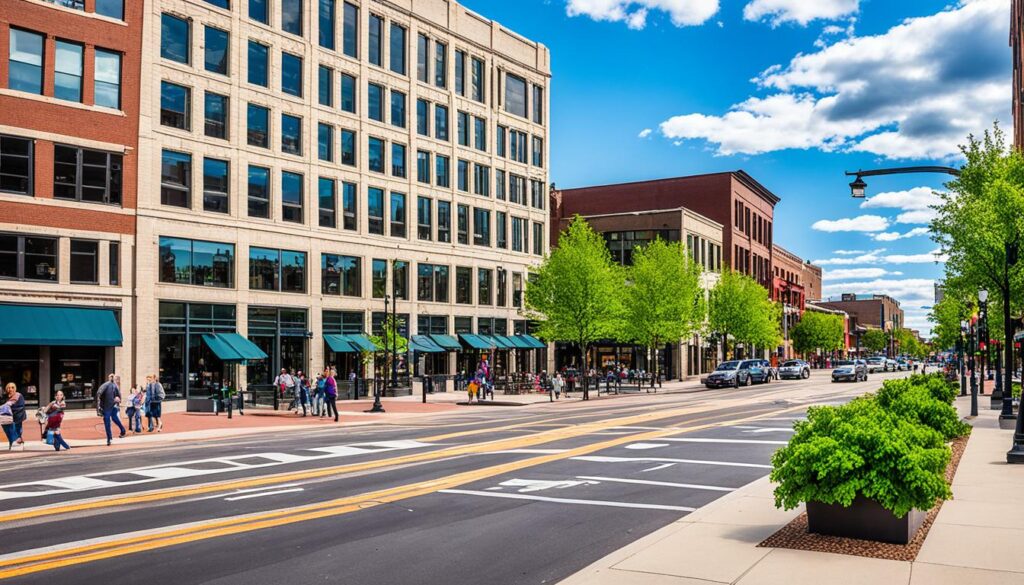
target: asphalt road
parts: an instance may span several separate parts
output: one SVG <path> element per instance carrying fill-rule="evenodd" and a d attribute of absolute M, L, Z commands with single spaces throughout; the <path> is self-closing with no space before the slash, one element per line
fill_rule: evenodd
<path fill-rule="evenodd" d="M 108 454 L 70 455 L 9 462 L 0 477 L 0 582 L 21 583 L 271 584 L 324 582 L 362 585 L 484 583 L 488 584 L 555 583 L 607 554 L 768 473 L 771 454 L 790 437 L 792 424 L 813 404 L 838 403 L 877 387 L 880 379 L 904 374 L 873 375 L 867 384 L 829 384 L 826 372 L 816 372 L 812 379 L 689 394 L 628 396 L 584 403 L 543 404 L 524 408 L 476 408 L 436 416 L 415 425 L 382 425 L 237 438 Z"/>

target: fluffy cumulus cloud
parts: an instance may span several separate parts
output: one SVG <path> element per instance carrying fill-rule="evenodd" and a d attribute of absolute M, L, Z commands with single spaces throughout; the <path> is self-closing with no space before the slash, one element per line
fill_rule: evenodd
<path fill-rule="evenodd" d="M 693 113 L 672 117 L 659 125 L 662 135 L 673 140 L 703 140 L 714 146 L 718 155 L 757 154 L 787 149 L 818 149 L 831 152 L 866 152 L 893 159 L 941 159 L 954 157 L 966 135 L 985 129 L 994 119 L 1009 122 L 1010 65 L 1006 45 L 1009 21 L 1004 0 L 961 0 L 957 5 L 932 15 L 909 19 L 880 34 L 840 39 L 814 52 L 797 55 L 786 64 L 771 67 L 753 80 L 766 95 L 754 95 L 720 115 Z M 834 2 L 795 0 L 762 4 L 809 5 L 809 9 Z"/>
<path fill-rule="evenodd" d="M 702 25 L 713 17 L 719 10 L 719 0 L 567 0 L 566 13 L 570 16 L 586 16 L 598 21 L 623 22 L 631 29 L 638 30 L 645 28 L 649 11 L 662 11 L 668 15 L 673 25 L 677 27 Z"/>
<path fill-rule="evenodd" d="M 822 290 L 825 297 L 838 297 L 844 293 L 850 293 L 867 295 L 876 294 L 888 295 L 898 300 L 905 315 L 905 327 L 921 330 L 923 335 L 930 335 L 931 325 L 927 318 L 930 306 L 934 303 L 934 280 L 926 279 L 876 279 L 852 282 L 823 284 Z"/>
<path fill-rule="evenodd" d="M 744 18 L 752 21 L 769 20 L 773 26 L 788 22 L 794 22 L 805 26 L 812 21 L 820 19 L 832 20 L 848 16 L 857 12 L 859 8 L 859 0 L 753 0 L 744 7 Z"/>
<path fill-rule="evenodd" d="M 941 203 L 941 199 L 932 188 L 925 187 L 918 187 L 903 191 L 884 192 L 866 199 L 859 206 L 864 209 L 883 208 L 894 208 L 906 211 L 917 210 L 926 210 L 933 206 Z"/>
<path fill-rule="evenodd" d="M 896 223 L 903 224 L 930 224 L 937 216 L 937 211 L 930 209 L 923 210 L 913 210 L 898 214 L 895 220 Z"/>
<path fill-rule="evenodd" d="M 896 276 L 902 275 L 902 272 L 894 271 L 889 271 L 883 268 L 851 268 L 847 269 L 836 269 L 824 271 L 823 276 L 823 280 L 827 281 L 848 280 L 853 279 L 878 278 L 891 275 Z"/>
<path fill-rule="evenodd" d="M 653 130 L 649 128 L 645 128 L 647 129 L 643 129 L 638 135 L 638 138 L 643 139 L 650 137 L 653 131 Z"/>
<path fill-rule="evenodd" d="M 865 254 L 866 252 L 862 250 L 847 250 L 841 249 L 839 250 L 834 250 L 833 254 L 844 256 L 859 255 Z"/>
<path fill-rule="evenodd" d="M 835 220 L 821 220 L 817 221 L 811 226 L 814 230 L 826 232 L 880 232 L 886 230 L 889 226 L 889 222 L 885 217 L 874 215 L 863 215 L 853 218 L 846 218 Z"/>
<path fill-rule="evenodd" d="M 946 258 L 938 249 L 926 253 L 916 254 L 885 254 L 885 248 L 854 255 L 840 255 L 830 258 L 815 259 L 813 263 L 820 266 L 857 266 L 891 264 L 924 264 L 945 262 Z"/>
<path fill-rule="evenodd" d="M 904 233 L 896 232 L 884 232 L 876 234 L 872 237 L 877 241 L 888 242 L 926 235 L 929 233 L 929 229 L 924 227 L 918 227 Z"/>

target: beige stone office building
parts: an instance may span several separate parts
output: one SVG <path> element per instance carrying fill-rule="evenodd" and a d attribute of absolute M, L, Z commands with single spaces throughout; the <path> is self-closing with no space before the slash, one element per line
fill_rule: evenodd
<path fill-rule="evenodd" d="M 142 69 L 137 256 L 137 372 L 158 372 L 171 395 L 205 396 L 218 388 L 227 369 L 202 339 L 204 334 L 237 332 L 264 350 L 270 358 L 241 368 L 241 383 L 270 383 L 279 367 L 312 371 L 332 363 L 343 373 L 359 367 L 357 356 L 328 346 L 323 335 L 374 333 L 382 321 L 386 295 L 397 295 L 397 313 L 406 319 L 406 334 L 515 334 L 527 327 L 519 309 L 528 266 L 537 263 L 548 249 L 549 54 L 546 48 L 447 0 L 147 0 Z M 467 351 L 431 354 L 429 368 L 434 372 L 453 372 L 478 357 Z"/>

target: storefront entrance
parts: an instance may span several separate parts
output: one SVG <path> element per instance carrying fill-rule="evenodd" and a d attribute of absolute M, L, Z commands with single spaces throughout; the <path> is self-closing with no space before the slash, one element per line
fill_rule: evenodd
<path fill-rule="evenodd" d="M 306 310 L 300 309 L 265 307 L 248 307 L 248 339 L 268 355 L 268 359 L 252 363 L 247 368 L 247 384 L 271 384 L 282 368 L 296 373 L 302 371 L 310 378 L 310 372 L 305 372 L 307 365 L 306 351 L 308 335 Z"/>
<path fill-rule="evenodd" d="M 160 349 L 160 368 L 159 377 L 168 398 L 201 398 L 208 397 L 219 391 L 224 382 L 225 365 L 202 340 L 203 334 L 222 333 L 232 333 L 236 331 L 236 308 L 230 305 L 195 304 L 172 302 L 160 302 L 159 309 Z"/>

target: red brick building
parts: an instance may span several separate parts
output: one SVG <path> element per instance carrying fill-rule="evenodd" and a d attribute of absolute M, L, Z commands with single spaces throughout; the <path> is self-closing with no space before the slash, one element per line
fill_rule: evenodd
<path fill-rule="evenodd" d="M 610 185 L 570 189 L 554 192 L 552 196 L 551 243 L 556 245 L 558 233 L 574 215 L 592 216 L 609 213 L 643 212 L 684 208 L 723 224 L 723 264 L 752 277 L 768 289 L 772 286 L 772 259 L 774 207 L 781 200 L 743 170 L 728 172 Z"/>
<path fill-rule="evenodd" d="M 140 71 L 143 3 L 121 0 L 64 0 L 48 3 L 25 0 L 0 1 L 0 345 L 0 380 L 15 382 L 31 402 L 48 400 L 52 390 L 64 390 L 71 404 L 86 405 L 106 372 L 115 371 L 132 381 L 131 356 L 121 347 L 130 347 L 133 318 L 131 266 L 134 248 Z"/>

